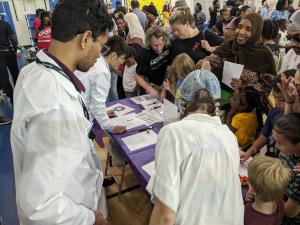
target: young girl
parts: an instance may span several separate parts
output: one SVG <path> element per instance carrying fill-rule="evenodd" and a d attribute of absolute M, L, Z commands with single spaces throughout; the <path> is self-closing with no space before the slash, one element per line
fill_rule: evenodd
<path fill-rule="evenodd" d="M 290 113 L 279 119 L 275 124 L 273 130 L 273 136 L 276 141 L 277 145 L 280 150 L 282 155 L 281 159 L 285 162 L 292 172 L 290 181 L 287 189 L 284 196 L 285 205 L 284 206 L 284 214 L 285 216 L 283 220 L 282 225 L 296 225 L 300 224 L 300 177 L 295 170 L 296 165 L 300 162 L 300 157 L 299 159 L 300 151 L 300 113 Z"/>
<path fill-rule="evenodd" d="M 134 92 L 136 87 L 136 82 L 134 78 L 134 76 L 136 72 L 136 65 L 137 67 L 136 58 L 136 52 L 134 48 L 130 46 L 129 47 L 128 52 L 124 61 L 125 67 L 123 75 L 123 86 L 125 93 L 126 97 L 129 98 L 134 96 Z"/>
<path fill-rule="evenodd" d="M 229 127 L 235 134 L 237 138 L 240 148 L 244 149 L 250 145 L 255 141 L 257 129 L 258 129 L 258 122 L 256 112 L 256 108 L 259 102 L 259 94 L 253 87 L 247 87 L 242 90 L 236 91 L 230 101 L 231 108 L 227 116 L 226 122 Z"/>
<path fill-rule="evenodd" d="M 45 11 L 41 13 L 41 26 L 40 24 L 39 31 L 37 41 L 37 45 L 39 50 L 43 49 L 47 49 L 50 47 L 51 41 L 51 22 L 50 15 L 48 14 L 49 13 Z"/>
<path fill-rule="evenodd" d="M 166 91 L 169 92 L 174 99 L 174 104 L 178 106 L 179 108 L 180 98 L 180 91 L 181 85 L 185 77 L 191 72 L 195 70 L 195 64 L 193 60 L 185 53 L 180 53 L 174 60 L 170 68 L 168 69 L 167 74 L 167 78 L 163 83 L 163 85 L 162 98 L 166 96 Z"/>

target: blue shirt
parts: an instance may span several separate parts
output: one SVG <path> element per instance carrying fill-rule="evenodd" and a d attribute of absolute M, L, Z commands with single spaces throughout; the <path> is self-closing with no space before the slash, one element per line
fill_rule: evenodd
<path fill-rule="evenodd" d="M 147 24 L 147 19 L 146 14 L 142 11 L 141 11 L 138 9 L 134 9 L 132 12 L 137 15 L 138 18 L 141 25 L 144 30 L 146 30 Z"/>
<path fill-rule="evenodd" d="M 284 115 L 283 111 L 280 109 L 276 107 L 277 108 L 272 109 L 268 114 L 265 124 L 262 130 L 262 135 L 263 135 L 268 138 L 272 135 L 272 130 L 275 123 L 278 119 Z"/>
<path fill-rule="evenodd" d="M 283 19 L 288 20 L 289 16 L 289 12 L 285 10 L 286 11 L 280 11 L 274 10 L 276 11 L 272 12 L 271 17 L 272 20 L 278 20 Z"/>

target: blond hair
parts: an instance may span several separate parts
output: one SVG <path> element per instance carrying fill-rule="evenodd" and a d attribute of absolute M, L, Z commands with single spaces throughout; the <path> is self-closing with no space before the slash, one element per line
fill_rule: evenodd
<path fill-rule="evenodd" d="M 167 79 L 169 80 L 170 84 L 171 90 L 175 92 L 176 88 L 176 82 L 179 77 L 182 79 L 184 79 L 188 74 L 196 69 L 196 66 L 194 62 L 189 55 L 185 53 L 180 53 L 182 54 L 177 55 L 173 61 L 173 62 L 167 72 Z"/>
<path fill-rule="evenodd" d="M 248 180 L 250 184 L 253 188 L 256 194 L 257 198 L 263 201 L 267 202 L 276 200 L 282 197 L 287 188 L 290 178 L 290 172 L 288 168 L 283 165 L 279 159 L 263 156 L 259 156 L 250 162 L 248 169 Z"/>
<path fill-rule="evenodd" d="M 189 8 L 177 8 L 171 15 L 169 19 L 169 23 L 171 26 L 175 24 L 179 24 L 186 25 L 184 24 L 189 23 L 191 26 L 194 22 L 194 18 Z"/>

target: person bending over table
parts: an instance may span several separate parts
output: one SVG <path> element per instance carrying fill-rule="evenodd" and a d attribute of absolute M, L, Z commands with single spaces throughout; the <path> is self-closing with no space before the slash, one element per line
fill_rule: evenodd
<path fill-rule="evenodd" d="M 91 121 L 95 118 L 97 122 L 101 127 L 101 128 L 114 134 L 123 133 L 127 129 L 123 126 L 113 126 L 106 111 L 106 104 L 107 100 L 111 86 L 111 71 L 117 72 L 120 64 L 123 64 L 126 54 L 128 50 L 128 46 L 123 38 L 116 36 L 114 36 L 109 38 L 105 46 L 103 47 L 101 52 L 103 56 L 99 57 L 94 65 L 88 72 L 84 73 L 77 71 L 76 70 L 76 74 L 85 86 L 86 90 L 82 95 L 85 101 L 86 106 L 88 110 L 91 115 Z M 114 114 L 111 111 L 110 114 Z"/>
<path fill-rule="evenodd" d="M 137 65 L 135 79 L 140 86 L 148 93 L 153 97 L 160 98 L 159 91 L 156 89 L 161 86 L 164 80 L 167 66 L 171 63 L 169 45 L 170 47 L 170 37 L 168 32 L 162 28 L 157 26 L 153 26 L 147 30 L 146 35 L 146 44 L 147 48 L 143 49 L 137 61 Z"/>
<path fill-rule="evenodd" d="M 192 224 L 203 225 L 239 225 L 243 224 L 244 208 L 240 182 L 238 174 L 239 164 L 239 148 L 236 138 L 226 125 L 222 124 L 220 118 L 215 116 L 215 105 L 216 99 L 220 98 L 221 93 L 219 81 L 215 75 L 205 70 L 196 70 L 189 74 L 183 82 L 181 90 L 181 110 L 183 118 L 181 121 L 170 124 L 162 128 L 158 136 L 155 155 L 155 171 L 148 184 L 147 189 L 155 202 L 155 204 L 150 221 L 150 225 L 169 225 L 173 224 L 178 225 Z"/>

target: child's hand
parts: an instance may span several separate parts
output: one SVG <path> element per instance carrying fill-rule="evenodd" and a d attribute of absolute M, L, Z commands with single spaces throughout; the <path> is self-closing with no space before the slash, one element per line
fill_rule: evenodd
<path fill-rule="evenodd" d="M 108 109 L 107 114 L 109 118 L 113 118 L 117 116 L 116 115 L 113 110 L 109 110 Z"/>
<path fill-rule="evenodd" d="M 251 153 L 247 152 L 241 152 L 240 155 L 240 164 L 243 164 L 251 155 Z"/>
<path fill-rule="evenodd" d="M 291 77 L 288 79 L 287 80 L 285 74 L 282 73 L 281 76 L 281 82 L 282 83 L 278 84 L 278 87 L 281 91 L 284 97 L 286 102 L 293 102 L 295 101 L 295 97 L 294 94 L 295 89 L 293 85 L 293 78 Z"/>
<path fill-rule="evenodd" d="M 163 85 L 164 89 L 170 92 L 170 85 L 169 80 L 165 80 L 163 83 Z"/>
<path fill-rule="evenodd" d="M 293 171 L 294 171 L 299 174 L 300 174 L 300 163 L 299 161 L 296 165 L 295 167 L 294 165 Z"/>
<path fill-rule="evenodd" d="M 236 78 L 232 78 L 231 85 L 234 89 L 239 89 L 241 87 L 242 83 L 241 79 Z"/>
<path fill-rule="evenodd" d="M 203 61 L 201 68 L 201 69 L 209 71 L 211 71 L 211 66 L 209 61 Z"/>

